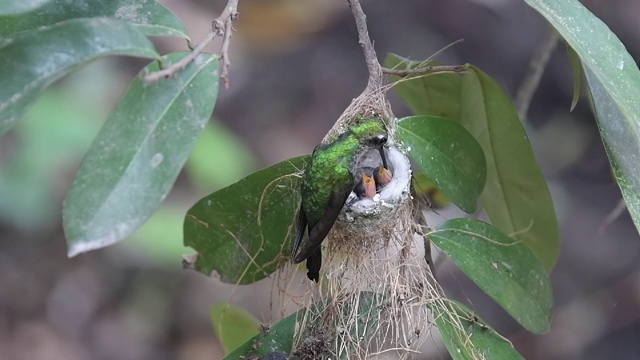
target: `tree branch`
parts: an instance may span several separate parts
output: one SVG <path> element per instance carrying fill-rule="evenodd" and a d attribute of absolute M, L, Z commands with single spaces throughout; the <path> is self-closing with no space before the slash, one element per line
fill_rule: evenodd
<path fill-rule="evenodd" d="M 382 68 L 379 62 L 373 45 L 369 36 L 366 21 L 366 16 L 360 4 L 359 0 L 347 0 L 353 13 L 359 37 L 359 44 L 362 46 L 369 74 L 368 86 L 366 87 L 373 89 L 379 89 L 382 85 Z"/>
<path fill-rule="evenodd" d="M 146 75 L 144 79 L 147 82 L 154 82 L 160 79 L 170 77 L 177 72 L 182 70 L 194 60 L 204 49 L 208 45 L 217 37 L 221 36 L 223 38 L 222 42 L 220 55 L 222 62 L 222 68 L 221 77 L 225 83 L 225 87 L 229 88 L 228 70 L 230 63 L 228 53 L 229 44 L 232 30 L 232 22 L 237 19 L 238 15 L 237 7 L 239 0 L 229 0 L 224 10 L 212 23 L 212 28 L 203 40 L 186 56 L 179 61 L 162 70 L 153 72 Z"/>
<path fill-rule="evenodd" d="M 429 66 L 419 67 L 408 69 L 398 69 L 382 68 L 382 72 L 386 74 L 399 76 L 403 77 L 415 75 L 422 75 L 431 73 L 442 72 L 462 72 L 468 69 L 468 65 L 439 65 L 437 66 Z"/>

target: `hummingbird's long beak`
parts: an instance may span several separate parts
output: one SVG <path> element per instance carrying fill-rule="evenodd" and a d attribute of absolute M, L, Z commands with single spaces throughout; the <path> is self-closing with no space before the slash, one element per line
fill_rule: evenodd
<path fill-rule="evenodd" d="M 384 151 L 384 147 L 382 146 L 378 149 L 382 160 L 382 165 L 383 163 L 384 168 L 388 169 L 388 166 L 386 157 Z"/>

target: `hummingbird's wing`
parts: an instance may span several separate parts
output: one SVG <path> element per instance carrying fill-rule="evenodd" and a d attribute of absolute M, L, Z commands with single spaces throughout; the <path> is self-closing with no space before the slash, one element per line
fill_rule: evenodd
<path fill-rule="evenodd" d="M 292 253 L 292 257 L 295 256 L 299 249 L 305 231 L 307 227 L 307 221 L 304 209 L 302 205 L 301 205 L 298 212 L 298 219 L 296 231 Z"/>
<path fill-rule="evenodd" d="M 307 263 L 306 266 L 308 270 L 307 276 L 311 280 L 317 282 L 319 281 L 319 271 L 321 267 L 322 260 L 321 249 L 319 246 L 307 259 Z M 294 245 L 292 253 L 292 256 L 295 256 L 299 249 L 304 233 L 307 228 L 307 221 L 305 213 L 302 205 L 299 210 L 298 222 L 296 232 Z"/>
<path fill-rule="evenodd" d="M 317 250 L 319 249 L 322 242 L 331 229 L 347 199 L 352 190 L 352 187 L 345 191 L 333 191 L 324 212 L 320 218 L 314 222 L 305 216 L 304 220 L 308 223 L 309 231 L 309 237 L 307 242 L 298 253 L 294 256 L 294 263 L 299 263 L 313 255 L 317 254 Z M 302 235 L 300 235 L 300 239 L 296 238 L 295 250 L 300 246 Z M 304 230 L 301 231 L 299 225 L 298 232 L 303 232 Z"/>

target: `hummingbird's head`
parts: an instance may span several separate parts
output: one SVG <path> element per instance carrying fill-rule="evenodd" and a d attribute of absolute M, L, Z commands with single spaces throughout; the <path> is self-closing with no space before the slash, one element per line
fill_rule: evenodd
<path fill-rule="evenodd" d="M 376 118 L 370 118 L 368 119 L 364 119 L 351 126 L 350 129 L 353 135 L 359 140 L 360 144 L 368 147 L 379 148 L 383 147 L 387 143 L 388 137 L 387 131 L 382 121 Z"/>

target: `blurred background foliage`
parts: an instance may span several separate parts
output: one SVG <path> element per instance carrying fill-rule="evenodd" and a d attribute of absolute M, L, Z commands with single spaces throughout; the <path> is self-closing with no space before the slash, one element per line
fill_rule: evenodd
<path fill-rule="evenodd" d="M 103 121 L 135 73 L 146 64 L 143 60 L 127 58 L 102 59 L 67 77 L 48 90 L 22 121 L 0 140 L 0 334 L 0 359 L 219 359 L 223 353 L 210 320 L 210 308 L 217 303 L 234 302 L 266 324 L 275 322 L 285 310 L 272 306 L 273 293 L 268 279 L 250 287 L 234 287 L 180 268 L 181 255 L 191 251 L 182 246 L 182 220 L 187 209 L 201 197 L 238 180 L 257 169 L 312 150 L 347 105 L 363 89 L 367 76 L 351 14 L 343 0 L 240 0 L 240 18 L 231 45 L 231 89 L 221 89 L 211 123 L 201 137 L 174 189 L 156 214 L 127 240 L 112 247 L 68 259 L 61 227 L 61 203 L 82 158 Z M 441 267 L 439 276 L 451 298 L 464 299 L 528 359 L 569 359 L 640 358 L 637 336 L 640 331 L 640 240 L 627 213 L 599 233 L 599 226 L 621 197 L 611 172 L 586 99 L 569 114 L 572 91 L 571 73 L 563 46 L 557 46 L 533 101 L 526 126 L 553 194 L 562 230 L 562 254 L 552 276 L 557 309 L 550 334 L 535 337 L 522 329 L 447 261 Z M 438 58 L 445 63 L 473 63 L 498 80 L 512 96 L 527 70 L 529 59 L 549 30 L 544 20 L 524 3 L 507 0 L 406 0 L 401 6 L 392 1 L 370 0 L 363 3 L 379 57 L 390 51 L 415 60 L 423 59 L 455 40 L 465 39 Z M 640 55 L 640 3 L 633 0 L 590 0 L 582 2 L 614 30 L 636 60 Z M 226 2 L 197 0 L 161 0 L 184 21 L 195 42 L 202 38 Z M 158 38 L 154 40 L 161 53 L 185 49 L 184 40 Z M 448 358 L 441 341 L 427 342 L 424 358 Z M 391 92 L 390 96 L 397 116 L 410 115 Z M 438 222 L 450 218 L 445 208 L 434 215 Z"/>

